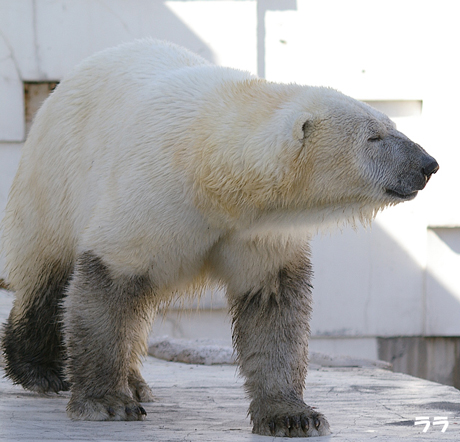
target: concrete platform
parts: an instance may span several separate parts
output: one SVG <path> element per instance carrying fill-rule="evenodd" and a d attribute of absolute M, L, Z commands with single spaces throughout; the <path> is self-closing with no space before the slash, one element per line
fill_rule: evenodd
<path fill-rule="evenodd" d="M 246 416 L 248 404 L 242 388 L 242 381 L 236 374 L 235 365 L 194 365 L 165 361 L 148 357 L 144 365 L 143 375 L 156 392 L 157 402 L 143 405 L 148 414 L 144 422 L 72 422 L 64 413 L 69 394 L 42 396 L 24 390 L 3 377 L 0 381 L 0 441 L 159 441 L 183 441 L 218 442 L 286 440 L 252 435 L 249 420 Z M 328 417 L 333 435 L 326 437 L 309 439 L 325 441 L 419 441 L 460 441 L 460 391 L 450 387 L 381 369 L 368 367 L 322 367 L 315 365 L 310 368 L 305 396 L 306 402 L 320 410 Z M 4 320 L 11 301 L 10 296 L 0 292 L 0 320 Z M 424 434 L 425 424 L 414 425 L 417 416 L 426 418 L 431 423 Z M 442 432 L 444 425 L 439 423 L 447 420 L 448 428 Z"/>

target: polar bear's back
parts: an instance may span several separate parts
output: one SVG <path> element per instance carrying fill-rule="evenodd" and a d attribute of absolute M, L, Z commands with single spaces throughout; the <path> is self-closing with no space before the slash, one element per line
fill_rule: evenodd
<path fill-rule="evenodd" d="M 85 72 L 92 76 L 99 74 L 111 77 L 131 75 L 133 79 L 137 77 L 141 79 L 143 73 L 146 79 L 151 80 L 156 74 L 160 74 L 185 67 L 204 65 L 209 65 L 211 64 L 198 55 L 191 52 L 184 48 L 169 42 L 165 42 L 151 39 L 144 39 L 138 40 L 115 47 L 106 49 L 95 54 L 82 61 L 72 72 L 67 79 L 68 80 L 77 77 L 86 83 Z"/>

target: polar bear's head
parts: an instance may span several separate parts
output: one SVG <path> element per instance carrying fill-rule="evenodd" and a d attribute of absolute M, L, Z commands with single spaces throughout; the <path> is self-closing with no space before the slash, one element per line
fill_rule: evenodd
<path fill-rule="evenodd" d="M 291 152 L 290 170 L 286 176 L 286 186 L 292 190 L 288 199 L 296 205 L 314 209 L 328 207 L 344 207 L 351 205 L 373 212 L 385 206 L 413 199 L 425 186 L 432 174 L 438 170 L 438 165 L 435 159 L 426 153 L 424 149 L 396 129 L 395 125 L 387 116 L 364 103 L 360 102 L 331 89 L 323 88 L 309 88 L 295 99 L 297 109 L 291 115 L 288 125 L 292 129 L 291 136 L 294 141 L 287 149 Z"/>
<path fill-rule="evenodd" d="M 219 214 L 238 223 L 242 220 L 248 225 L 255 222 L 259 225 L 300 224 L 317 226 L 325 221 L 370 220 L 380 208 L 414 198 L 419 190 L 423 189 L 431 176 L 438 168 L 437 162 L 418 145 L 397 130 L 394 124 L 387 116 L 367 105 L 328 88 L 273 84 L 257 80 L 228 85 L 220 91 L 219 100 L 213 100 L 192 129 L 194 134 L 199 134 L 194 143 L 195 160 L 187 163 L 187 168 L 192 171 L 197 192 L 197 203 L 210 217 Z"/>

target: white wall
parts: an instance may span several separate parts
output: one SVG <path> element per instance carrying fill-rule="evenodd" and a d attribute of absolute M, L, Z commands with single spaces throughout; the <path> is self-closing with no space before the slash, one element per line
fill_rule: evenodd
<path fill-rule="evenodd" d="M 454 246 L 460 237 L 460 212 L 458 198 L 459 139 L 456 135 L 460 90 L 457 84 L 460 67 L 456 58 L 460 29 L 456 23 L 457 3 L 453 1 L 389 0 L 384 1 L 350 0 L 346 2 L 339 0 L 179 1 L 125 0 L 0 0 L 0 211 L 4 207 L 7 191 L 14 174 L 24 136 L 23 81 L 58 80 L 84 57 L 100 49 L 143 36 L 167 39 L 185 46 L 214 62 L 265 75 L 269 80 L 333 86 L 359 99 L 372 100 L 389 111 L 401 129 L 437 158 L 442 168 L 415 201 L 392 208 L 378 216 L 372 229 L 347 230 L 313 240 L 315 300 L 313 335 L 331 346 L 331 338 L 359 338 L 368 343 L 377 336 L 414 335 L 460 335 L 460 282 L 456 274 L 460 250 Z M 426 230 L 430 226 L 450 229 L 447 244 L 437 230 Z"/>

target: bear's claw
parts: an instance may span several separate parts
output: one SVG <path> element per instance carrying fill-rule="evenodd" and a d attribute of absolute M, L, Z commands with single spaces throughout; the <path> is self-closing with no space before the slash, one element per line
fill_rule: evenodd
<path fill-rule="evenodd" d="M 129 407 L 125 407 L 125 412 L 127 416 L 146 416 L 147 414 L 145 410 L 142 406 L 136 406 L 131 408 Z"/>
<path fill-rule="evenodd" d="M 268 418 L 257 418 L 253 419 L 253 433 L 270 436 L 283 437 L 302 437 L 321 436 L 330 434 L 329 425 L 327 421 L 323 415 L 312 410 L 310 407 L 304 406 L 302 410 L 294 411 L 293 409 L 289 414 L 283 413 L 276 413 Z"/>
<path fill-rule="evenodd" d="M 303 437 L 317 435 L 315 434 L 310 434 L 309 430 L 310 428 L 310 423 L 309 418 L 303 415 L 304 416 L 285 417 L 281 422 L 274 419 L 269 422 L 269 427 L 271 435 L 274 436 Z M 317 417 L 311 417 L 312 423 L 318 435 L 322 435 L 320 428 L 321 424 L 321 420 Z"/>

